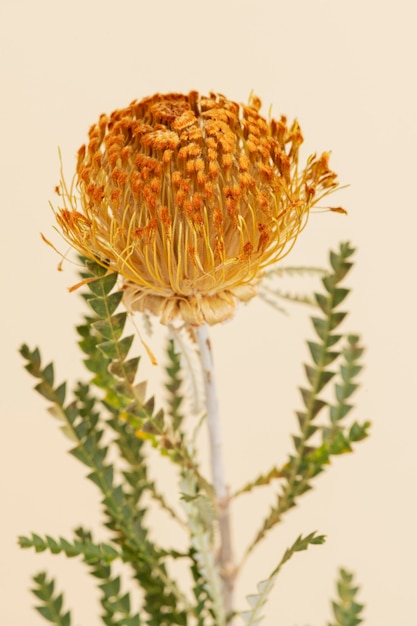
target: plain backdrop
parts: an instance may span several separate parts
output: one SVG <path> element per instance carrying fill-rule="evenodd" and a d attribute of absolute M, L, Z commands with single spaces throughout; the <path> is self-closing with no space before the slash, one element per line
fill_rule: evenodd
<path fill-rule="evenodd" d="M 325 265 L 329 249 L 348 239 L 357 249 L 355 268 L 348 281 L 353 291 L 348 303 L 351 313 L 343 329 L 360 333 L 366 346 L 366 367 L 355 402 L 355 420 L 373 420 L 372 437 L 358 446 L 355 454 L 339 457 L 249 562 L 238 586 L 238 607 L 246 608 L 245 594 L 254 593 L 256 582 L 266 577 L 298 534 L 317 530 L 327 535 L 327 543 L 294 557 L 282 572 L 266 610 L 265 625 L 323 626 L 330 617 L 329 603 L 339 565 L 355 572 L 368 626 L 416 624 L 416 503 L 417 461 L 415 275 L 417 216 L 416 197 L 416 9 L 413 0 L 222 0 L 200 1 L 80 0 L 0 0 L 1 133 L 1 294 L 1 502 L 0 623 L 5 626 L 37 626 L 45 622 L 33 611 L 34 598 L 29 592 L 31 575 L 45 568 L 57 576 L 68 606 L 75 607 L 74 625 L 98 626 L 97 594 L 81 562 L 18 549 L 15 536 L 32 531 L 66 536 L 79 524 L 97 529 L 100 519 L 98 496 L 83 467 L 67 454 L 69 444 L 45 410 L 45 402 L 34 392 L 17 351 L 22 341 L 41 346 L 44 359 L 56 361 L 57 380 L 74 380 L 82 373 L 74 329 L 84 309 L 79 296 L 66 291 L 77 275 L 69 263 L 58 273 L 58 256 L 40 240 L 40 231 L 57 243 L 50 206 L 59 177 L 58 146 L 62 152 L 65 170 L 71 178 L 77 148 L 85 141 L 88 128 L 100 115 L 156 92 L 218 91 L 237 101 L 247 101 L 251 89 L 263 99 L 264 113 L 298 118 L 305 137 L 305 153 L 332 150 L 331 163 L 346 187 L 331 202 L 347 208 L 349 215 L 313 213 L 291 256 L 291 264 Z M 291 448 L 290 434 L 295 428 L 294 410 L 301 407 L 297 386 L 303 383 L 302 361 L 308 357 L 304 341 L 311 335 L 306 310 L 289 308 L 290 315 L 281 315 L 257 299 L 240 309 L 232 322 L 212 329 L 222 415 L 228 480 L 233 488 L 284 459 Z M 233 511 L 236 553 L 240 556 L 272 498 L 263 493 L 243 498 Z M 151 530 L 169 546 L 177 539 L 164 520 L 155 519 Z M 157 390 L 164 373 L 142 358 L 141 372 Z M 176 485 L 163 463 L 154 469 L 157 479 L 169 485 L 169 500 L 175 501 Z M 152 346 L 159 356 L 165 330 L 156 323 Z"/>

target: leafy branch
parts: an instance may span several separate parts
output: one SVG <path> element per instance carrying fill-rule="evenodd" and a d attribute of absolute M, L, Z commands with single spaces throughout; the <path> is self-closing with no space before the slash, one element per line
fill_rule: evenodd
<path fill-rule="evenodd" d="M 60 537 L 56 540 L 49 536 L 42 538 L 33 532 L 30 538 L 24 537 L 19 537 L 19 543 L 22 548 L 28 548 L 33 547 L 38 553 L 48 550 L 53 554 L 63 553 L 69 558 L 80 556 L 91 567 L 92 575 L 100 580 L 99 588 L 101 593 L 101 603 L 104 610 L 102 617 L 103 623 L 107 626 L 138 626 L 141 622 L 138 614 L 130 616 L 130 597 L 128 593 L 121 595 L 120 590 L 120 577 L 111 577 L 110 563 L 119 558 L 120 554 L 111 546 L 103 543 L 97 544 L 93 542 L 89 533 L 80 528 L 75 531 L 76 538 L 72 543 Z M 62 604 L 62 596 L 52 597 L 54 583 L 46 581 L 45 575 L 34 578 L 38 584 L 42 583 L 41 589 L 32 591 L 39 597 L 48 601 L 46 605 L 37 609 L 47 619 L 57 625 L 70 624 L 70 618 L 69 613 L 59 616 Z"/>
<path fill-rule="evenodd" d="M 356 378 L 362 369 L 360 362 L 363 351 L 359 344 L 359 338 L 355 335 L 346 335 L 344 347 L 339 347 L 343 335 L 337 332 L 347 313 L 338 309 L 347 296 L 350 290 L 340 285 L 352 266 L 350 258 L 355 250 L 346 243 L 341 245 L 338 253 L 330 252 L 331 271 L 322 278 L 324 293 L 314 293 L 315 301 L 323 316 L 311 317 L 317 340 L 307 342 L 312 362 L 304 365 L 307 382 L 300 390 L 304 408 L 296 413 L 300 433 L 293 436 L 295 451 L 283 466 L 273 468 L 236 492 L 235 497 L 256 487 L 267 484 L 276 479 L 282 480 L 276 503 L 271 509 L 245 555 L 244 560 L 268 531 L 281 521 L 283 515 L 295 506 L 297 499 L 312 488 L 311 480 L 322 472 L 332 456 L 351 451 L 352 444 L 365 438 L 369 427 L 369 422 L 345 426 L 344 419 L 353 407 L 347 401 L 357 388 Z M 336 382 L 333 386 L 336 401 L 332 404 L 323 397 L 323 391 L 334 378 Z M 317 419 L 326 407 L 328 411 L 328 422 L 320 424 Z M 313 436 L 321 438 L 321 443 L 312 443 Z M 329 366 L 339 363 L 338 371 Z"/>
<path fill-rule="evenodd" d="M 92 383 L 104 392 L 104 404 L 114 417 L 115 423 L 122 421 L 129 423 L 138 438 L 149 442 L 162 455 L 167 456 L 181 468 L 186 467 L 195 473 L 202 487 L 211 493 L 211 487 L 201 475 L 195 461 L 184 444 L 180 429 L 175 429 L 179 415 L 168 421 L 162 409 L 155 411 L 155 400 L 153 396 L 146 401 L 146 382 L 134 383 L 140 357 L 127 359 L 133 340 L 133 335 L 122 337 L 127 318 L 127 312 L 115 313 L 123 295 L 121 291 L 113 292 L 117 279 L 117 274 L 106 274 L 102 267 L 89 261 L 85 261 L 89 271 L 81 275 L 87 282 L 93 277 L 97 279 L 86 283 L 90 292 L 83 295 L 88 305 L 93 309 L 95 316 L 86 316 L 85 323 L 76 328 L 81 338 L 79 346 L 86 355 L 85 365 L 94 375 Z"/>
<path fill-rule="evenodd" d="M 54 594 L 55 588 L 55 582 L 53 578 L 48 580 L 46 572 L 41 572 L 34 576 L 33 580 L 36 586 L 30 591 L 43 603 L 36 606 L 36 609 L 44 619 L 56 626 L 71 626 L 71 617 L 70 612 L 62 612 L 63 598 L 62 594 L 56 595 Z"/>
<path fill-rule="evenodd" d="M 168 341 L 166 370 L 167 412 L 155 408 L 155 399 L 146 397 L 146 383 L 136 381 L 140 358 L 130 356 L 134 335 L 124 336 L 127 312 L 117 312 L 123 293 L 117 290 L 117 276 L 86 260 L 87 271 L 81 275 L 88 291 L 82 295 L 91 309 L 77 329 L 91 381 L 77 383 L 67 403 L 67 383 L 55 384 L 54 363 L 43 364 L 39 349 L 21 348 L 28 372 L 38 380 L 35 388 L 49 403 L 48 412 L 59 421 L 61 429 L 74 445 L 69 452 L 89 469 L 88 478 L 100 491 L 105 524 L 110 534 L 109 541 L 96 543 L 88 530 L 77 528 L 71 540 L 33 533 L 18 538 L 21 547 L 79 558 L 89 568 L 100 592 L 101 618 L 105 626 L 185 626 L 190 623 L 200 626 L 226 626 L 235 615 L 233 607 L 228 610 L 224 601 L 224 578 L 217 551 L 219 523 L 212 485 L 201 474 L 196 461 L 195 436 L 190 437 L 184 428 L 185 418 L 193 409 L 188 405 L 184 375 L 193 365 L 193 348 L 188 354 L 180 332 Z M 353 407 L 351 400 L 357 389 L 363 351 L 358 334 L 341 334 L 340 327 L 347 314 L 339 309 L 350 291 L 342 284 L 352 265 L 353 248 L 346 243 L 330 255 L 330 271 L 325 274 L 315 268 L 314 273 L 322 275 L 322 291 L 313 295 L 317 313 L 311 318 L 316 337 L 307 343 L 311 359 L 304 366 L 306 382 L 300 389 L 303 408 L 297 412 L 298 431 L 293 437 L 294 450 L 283 464 L 274 466 L 235 492 L 232 498 L 278 481 L 279 489 L 276 498 L 244 556 L 243 562 L 254 548 L 312 486 L 314 480 L 336 456 L 348 452 L 368 434 L 369 423 L 347 423 L 346 419 Z M 150 536 L 146 519 L 149 497 L 190 533 L 189 548 L 182 552 L 161 548 Z M 268 578 L 258 584 L 256 593 L 248 597 L 250 609 L 240 614 L 248 626 L 256 626 L 262 617 L 261 613 L 282 566 L 297 552 L 324 541 L 324 536 L 312 533 L 297 538 Z M 170 460 L 181 478 L 180 487 L 184 515 L 170 506 L 148 474 L 148 443 Z M 63 610 L 63 594 L 55 594 L 55 581 L 43 573 L 36 575 L 33 592 L 42 603 L 36 608 L 46 620 L 58 626 L 71 626 L 71 614 Z M 327 626 L 358 626 L 363 606 L 356 601 L 357 588 L 348 572 L 340 570 L 337 601 L 333 602 L 334 622 Z M 142 590 L 140 610 L 134 609 L 130 594 L 123 591 L 122 579 L 114 569 L 121 564 L 126 565 Z M 170 559 L 184 559 L 192 576 L 191 594 L 185 594 L 169 572 Z M 182 339 L 189 358 L 185 363 L 175 348 Z M 195 400 L 199 394 L 197 372 L 191 372 Z M 289 268 L 290 273 L 301 269 Z"/>
<path fill-rule="evenodd" d="M 94 575 L 103 579 L 103 582 L 99 586 L 102 595 L 101 602 L 104 612 L 101 617 L 103 622 L 106 626 L 139 626 L 142 622 L 138 613 L 131 615 L 131 606 L 130 593 L 121 593 L 121 581 L 119 576 L 111 577 L 109 572 L 106 570 L 98 572 L 96 569 Z"/>
<path fill-rule="evenodd" d="M 87 393 L 87 387 L 81 385 L 76 392 L 76 400 L 65 407 L 65 385 L 54 386 L 54 370 L 52 362 L 42 369 L 39 349 L 31 350 L 26 346 L 22 346 L 21 353 L 28 362 L 25 368 L 40 381 L 35 388 L 52 403 L 49 412 L 62 422 L 61 428 L 70 439 L 77 444 L 70 452 L 76 458 L 92 470 L 88 477 L 99 489 L 103 496 L 103 504 L 108 526 L 115 534 L 115 540 L 122 548 L 123 560 L 129 563 L 145 592 L 144 609 L 151 615 L 155 615 L 153 624 L 168 624 L 166 614 L 170 614 L 175 623 L 182 624 L 186 622 L 185 608 L 188 604 L 184 596 L 179 590 L 176 583 L 168 576 L 164 562 L 166 554 L 149 540 L 143 521 L 144 512 L 141 507 L 133 506 L 132 495 L 128 493 L 122 484 L 115 484 L 113 465 L 106 462 L 108 447 L 101 445 L 104 430 L 99 427 L 99 415 L 95 410 L 95 400 Z"/>
<path fill-rule="evenodd" d="M 82 556 L 86 563 L 90 564 L 94 564 L 100 561 L 109 563 L 121 557 L 119 552 L 111 545 L 104 543 L 96 544 L 86 538 L 82 541 L 78 538 L 71 542 L 61 537 L 55 540 L 51 536 L 47 535 L 43 538 L 35 533 L 31 533 L 30 537 L 20 536 L 18 540 L 20 546 L 25 549 L 30 548 L 34 548 L 37 553 L 42 552 L 49 551 L 53 554 L 58 554 L 63 553 L 69 558 Z"/>
<path fill-rule="evenodd" d="M 325 540 L 324 535 L 318 535 L 314 532 L 304 537 L 300 535 L 292 545 L 291 547 L 286 550 L 280 562 L 267 579 L 260 582 L 257 586 L 258 593 L 248 596 L 247 599 L 252 609 L 240 613 L 247 626 L 256 626 L 262 618 L 261 612 L 274 585 L 277 577 L 283 565 L 297 552 L 304 551 L 311 545 L 316 545 L 323 544 Z"/>
<path fill-rule="evenodd" d="M 361 615 L 364 606 L 358 603 L 356 599 L 359 588 L 353 584 L 353 574 L 341 568 L 339 572 L 339 577 L 337 581 L 337 592 L 338 596 L 337 600 L 332 602 L 332 607 L 335 621 L 327 624 L 329 626 L 357 626 L 363 621 Z"/>
<path fill-rule="evenodd" d="M 164 384 L 168 392 L 168 404 L 169 408 L 168 412 L 172 422 L 173 430 L 178 433 L 184 419 L 184 415 L 180 410 L 184 400 L 181 390 L 183 382 L 181 374 L 181 360 L 180 355 L 175 349 L 175 344 L 173 339 L 168 340 L 167 355 L 169 361 L 166 367 L 166 372 L 168 376 L 168 381 Z"/>

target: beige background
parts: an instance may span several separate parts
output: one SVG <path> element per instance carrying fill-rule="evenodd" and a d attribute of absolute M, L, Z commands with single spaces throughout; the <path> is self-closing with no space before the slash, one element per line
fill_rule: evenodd
<path fill-rule="evenodd" d="M 416 624 L 416 407 L 415 241 L 416 235 L 416 11 L 414 1 L 339 0 L 228 0 L 160 2 L 79 0 L 0 0 L 1 125 L 1 228 L 2 306 L 1 482 L 2 522 L 0 623 L 5 626 L 36 626 L 44 623 L 31 608 L 30 575 L 45 567 L 57 573 L 69 605 L 76 607 L 74 624 L 97 626 L 95 594 L 80 562 L 18 550 L 14 537 L 32 531 L 66 536 L 78 523 L 95 527 L 99 519 L 96 489 L 84 479 L 84 469 L 65 452 L 68 446 L 22 368 L 17 349 L 22 341 L 41 346 L 45 359 L 55 359 L 58 379 L 78 377 L 80 368 L 73 328 L 83 311 L 80 299 L 65 289 L 74 282 L 75 270 L 67 263 L 64 274 L 56 271 L 58 257 L 40 241 L 39 231 L 54 238 L 49 202 L 59 175 L 57 147 L 61 146 L 66 170 L 71 176 L 75 152 L 98 115 L 158 91 L 217 90 L 236 100 L 246 100 L 252 88 L 264 101 L 264 110 L 299 118 L 306 140 L 306 152 L 332 149 L 332 164 L 349 188 L 338 193 L 334 203 L 347 207 L 350 215 L 314 214 L 291 256 L 292 264 L 325 264 L 328 249 L 349 238 L 359 250 L 352 279 L 351 313 L 345 329 L 361 332 L 367 347 L 366 367 L 354 417 L 374 421 L 372 438 L 358 447 L 356 454 L 340 458 L 299 506 L 249 563 L 238 590 L 240 607 L 247 608 L 243 596 L 274 568 L 284 549 L 300 533 L 317 529 L 329 535 L 326 545 L 295 557 L 284 570 L 268 606 L 265 626 L 278 624 L 322 626 L 330 617 L 328 603 L 339 564 L 356 571 L 369 626 Z M 289 435 L 296 425 L 293 410 L 301 406 L 296 388 L 303 380 L 301 364 L 310 330 L 304 310 L 285 318 L 258 301 L 241 309 L 233 322 L 212 330 L 225 432 L 228 478 L 233 488 L 283 458 L 290 448 Z M 252 500 L 247 496 L 234 512 L 237 553 L 241 553 L 269 499 L 262 494 Z M 157 326 L 152 346 L 158 352 L 163 330 Z M 144 357 L 142 374 L 152 369 Z M 170 542 L 170 529 L 164 528 L 165 541 Z M 154 386 L 161 373 L 152 371 Z"/>

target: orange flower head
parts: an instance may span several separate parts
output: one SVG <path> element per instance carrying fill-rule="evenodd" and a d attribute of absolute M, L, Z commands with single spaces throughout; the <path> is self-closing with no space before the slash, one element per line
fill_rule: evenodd
<path fill-rule="evenodd" d="M 253 297 L 264 268 L 279 261 L 288 253 L 306 223 L 311 207 L 337 187 L 336 176 L 328 167 L 328 153 L 309 158 L 304 169 L 299 168 L 299 149 L 303 139 L 297 121 L 289 126 L 285 117 L 267 120 L 260 114 L 261 101 L 253 96 L 248 105 L 238 104 L 219 94 L 200 95 L 193 91 L 187 95 L 177 94 L 155 95 L 99 118 L 89 131 L 89 143 L 79 149 L 75 181 L 80 200 L 78 209 L 74 196 L 61 184 L 64 206 L 56 211 L 56 218 L 66 240 L 83 255 L 120 274 L 123 280 L 126 304 L 133 310 L 149 311 L 159 316 L 163 324 L 179 318 L 191 325 L 212 324 L 231 318 L 238 300 L 247 301 Z"/>

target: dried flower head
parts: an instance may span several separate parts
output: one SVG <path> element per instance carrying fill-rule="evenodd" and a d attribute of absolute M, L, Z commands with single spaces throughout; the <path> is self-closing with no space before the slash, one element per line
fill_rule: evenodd
<path fill-rule="evenodd" d="M 288 126 L 286 118 L 265 120 L 260 114 L 261 101 L 253 96 L 248 105 L 237 104 L 218 94 L 204 96 L 192 91 L 189 95 L 176 94 L 156 95 L 102 117 L 89 131 L 89 143 L 79 150 L 75 182 L 79 192 L 81 208 L 63 182 L 60 187 L 65 206 L 55 213 L 66 241 L 83 254 L 123 276 L 126 302 L 131 309 L 154 312 L 164 324 L 178 318 L 195 325 L 220 322 L 232 316 L 237 300 L 247 301 L 254 296 L 264 268 L 278 261 L 288 253 L 305 224 L 312 206 L 337 187 L 336 176 L 328 167 L 328 153 L 309 157 L 305 169 L 299 169 L 299 148 L 303 140 L 298 122 Z"/>

